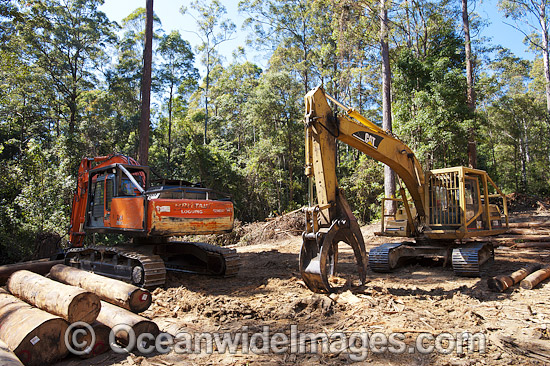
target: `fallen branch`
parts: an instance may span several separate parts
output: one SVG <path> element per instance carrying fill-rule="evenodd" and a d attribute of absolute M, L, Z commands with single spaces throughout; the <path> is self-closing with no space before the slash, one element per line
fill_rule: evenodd
<path fill-rule="evenodd" d="M 512 352 L 515 354 L 532 358 L 545 362 L 550 362 L 550 350 L 548 341 L 544 340 L 532 340 L 526 341 L 514 339 L 513 337 L 505 337 L 494 334 L 490 336 L 490 341 L 502 350 L 508 353 Z"/>
<path fill-rule="evenodd" d="M 550 242 L 522 242 L 524 243 L 519 243 L 515 244 L 515 247 L 520 248 L 550 248 Z"/>

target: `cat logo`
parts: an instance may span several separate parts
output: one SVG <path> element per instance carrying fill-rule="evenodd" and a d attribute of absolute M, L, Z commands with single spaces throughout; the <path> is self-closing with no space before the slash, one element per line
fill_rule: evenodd
<path fill-rule="evenodd" d="M 365 143 L 366 143 L 376 149 L 378 149 L 379 144 L 383 141 L 383 137 L 373 134 L 371 134 L 365 131 L 359 131 L 352 134 L 354 135 L 351 135 Z"/>

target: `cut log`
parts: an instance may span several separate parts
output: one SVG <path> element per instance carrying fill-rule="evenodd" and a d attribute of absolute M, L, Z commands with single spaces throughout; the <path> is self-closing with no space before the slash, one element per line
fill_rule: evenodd
<path fill-rule="evenodd" d="M 53 267 L 50 272 L 51 278 L 70 285 L 77 286 L 83 289 L 94 293 L 105 301 L 137 313 L 147 310 L 152 303 L 152 297 L 149 291 L 124 282 L 99 275 L 79 269 L 59 264 Z"/>
<path fill-rule="evenodd" d="M 33 307 L 4 290 L 0 288 L 0 338 L 26 366 L 43 366 L 65 357 L 69 352 L 63 340 L 68 327 L 67 323 L 64 319 Z"/>
<path fill-rule="evenodd" d="M 71 323 L 82 321 L 88 323 L 94 322 L 98 315 L 100 310 L 100 300 L 97 295 L 73 286 L 66 285 L 52 280 L 31 272 L 23 270 L 13 273 L 7 281 L 7 288 L 12 294 L 33 305 L 41 309 L 61 317 Z"/>
<path fill-rule="evenodd" d="M 545 280 L 550 277 L 550 267 L 546 267 L 535 272 L 526 277 L 524 280 L 522 280 L 520 284 L 521 288 L 526 289 L 531 289 L 538 285 L 541 282 Z"/>
<path fill-rule="evenodd" d="M 43 259 L 39 260 L 31 261 L 5 265 L 0 266 L 0 285 L 4 285 L 9 277 L 15 272 L 21 270 L 27 270 L 35 273 L 42 274 L 47 274 L 54 265 L 60 264 L 64 263 L 64 260 L 59 260 L 51 261 L 47 259 Z"/>
<path fill-rule="evenodd" d="M 517 236 L 500 238 L 498 239 L 505 239 L 518 241 L 519 240 L 526 241 L 530 241 L 543 242 L 550 241 L 550 236 L 536 235 L 515 235 Z"/>
<path fill-rule="evenodd" d="M 517 228 L 515 229 L 511 229 L 506 233 L 513 235 L 543 235 L 547 236 L 550 235 L 550 231 L 548 230 L 541 230 L 532 228 L 528 229 L 523 229 Z"/>
<path fill-rule="evenodd" d="M 85 351 L 77 356 L 84 359 L 94 357 L 104 353 L 110 350 L 109 343 L 109 337 L 111 328 L 100 322 L 96 321 L 89 325 L 95 334 L 95 341 L 92 345 L 92 336 L 89 330 L 84 327 L 76 327 L 74 328 L 70 339 L 72 348 L 80 353 L 80 352 Z"/>
<path fill-rule="evenodd" d="M 503 292 L 510 287 L 518 283 L 528 275 L 536 271 L 542 267 L 538 264 L 534 264 L 524 268 L 523 268 L 514 272 L 508 276 L 498 276 L 490 278 L 487 281 L 488 286 L 491 290 L 499 292 Z"/>
<path fill-rule="evenodd" d="M 518 248 L 550 248 L 550 242 L 526 242 L 522 243 L 517 243 L 515 246 Z"/>
<path fill-rule="evenodd" d="M 0 341 L 0 365 L 5 366 L 23 366 L 23 364 L 17 357 L 8 347 L 4 342 Z"/>
<path fill-rule="evenodd" d="M 509 227 L 512 228 L 546 228 L 550 229 L 550 221 L 546 221 L 544 222 L 533 222 L 513 223 L 509 223 Z"/>
<path fill-rule="evenodd" d="M 134 332 L 136 339 L 142 334 L 147 333 L 151 334 L 156 338 L 160 332 L 158 326 L 152 321 L 148 319 L 124 309 L 101 300 L 101 311 L 97 320 L 111 328 L 123 324 L 131 327 Z M 117 342 L 126 347 L 129 343 L 128 333 L 124 331 L 117 331 L 115 335 Z"/>

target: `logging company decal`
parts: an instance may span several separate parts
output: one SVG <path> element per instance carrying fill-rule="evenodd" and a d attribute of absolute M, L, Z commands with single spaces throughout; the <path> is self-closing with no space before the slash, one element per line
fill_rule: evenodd
<path fill-rule="evenodd" d="M 383 141 L 383 137 L 363 131 L 359 131 L 352 134 L 354 137 L 366 143 L 376 149 L 378 149 L 379 144 Z"/>

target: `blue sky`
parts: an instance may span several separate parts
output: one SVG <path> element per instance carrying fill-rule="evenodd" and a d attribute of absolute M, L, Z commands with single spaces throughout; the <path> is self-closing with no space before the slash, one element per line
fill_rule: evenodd
<path fill-rule="evenodd" d="M 505 19 L 497 10 L 497 0 L 474 1 L 470 0 L 470 7 L 475 6 L 475 11 L 483 18 L 489 21 L 490 25 L 482 31 L 481 36 L 492 38 L 492 43 L 501 45 L 510 49 L 519 57 L 533 59 L 533 54 L 526 51 L 526 46 L 522 43 L 523 35 L 505 23 Z M 179 30 L 183 37 L 189 41 L 193 47 L 199 43 L 198 39 L 192 32 L 194 28 L 194 19 L 188 15 L 182 15 L 178 10 L 184 5 L 188 6 L 189 0 L 154 0 L 154 11 L 160 18 L 165 31 Z M 228 61 L 232 61 L 232 52 L 239 46 L 245 46 L 246 31 L 241 28 L 245 16 L 238 14 L 238 0 L 233 1 L 222 1 L 228 12 L 227 16 L 237 25 L 237 31 L 234 39 L 225 43 L 218 50 Z M 104 4 L 100 9 L 106 13 L 110 19 L 119 22 L 138 7 L 145 7 L 145 0 L 138 1 L 132 0 L 105 0 Z M 247 49 L 248 58 L 264 68 L 266 64 L 266 60 L 252 50 Z"/>

